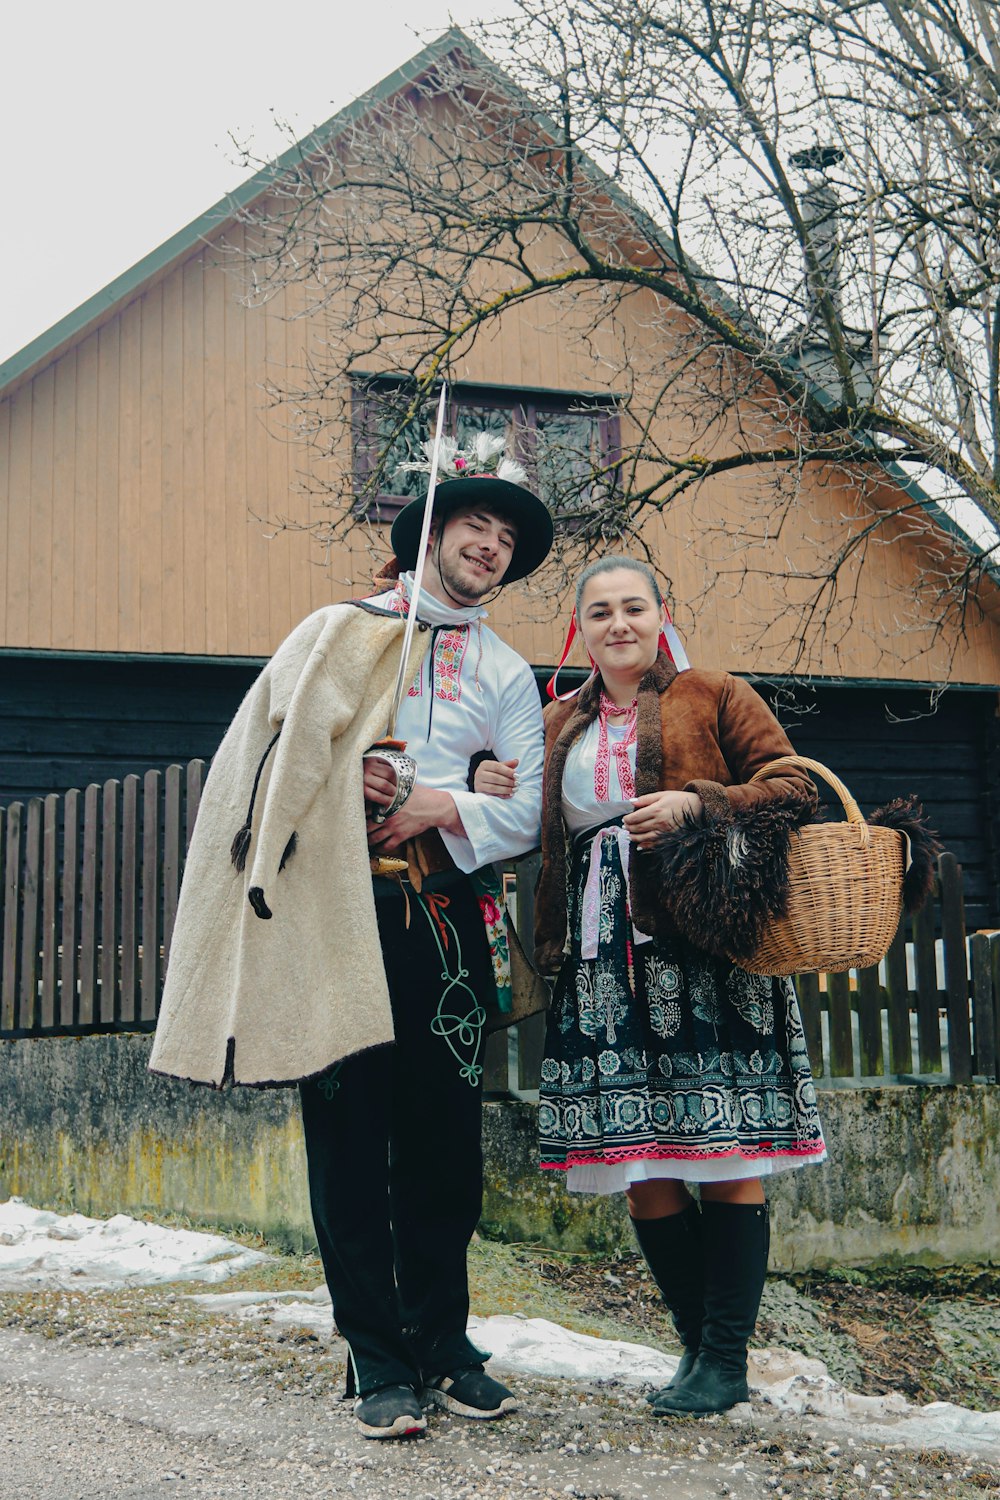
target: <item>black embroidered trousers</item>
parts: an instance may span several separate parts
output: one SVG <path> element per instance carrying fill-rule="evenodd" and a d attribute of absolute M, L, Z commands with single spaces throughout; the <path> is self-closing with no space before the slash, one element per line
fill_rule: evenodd
<path fill-rule="evenodd" d="M 482 913 L 468 880 L 456 870 L 427 877 L 420 896 L 395 881 L 376 879 L 376 911 L 394 1018 L 395 1042 L 352 1057 L 300 1088 L 313 1218 L 337 1327 L 349 1346 L 355 1387 L 361 1395 L 397 1383 L 413 1384 L 483 1360 L 465 1333 L 469 1307 L 466 1254 L 482 1208 L 481 1088 L 484 1006 L 495 990 Z"/>

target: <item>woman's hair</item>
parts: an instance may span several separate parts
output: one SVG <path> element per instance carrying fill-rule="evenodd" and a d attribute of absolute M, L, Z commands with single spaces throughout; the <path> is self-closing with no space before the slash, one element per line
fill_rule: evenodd
<path fill-rule="evenodd" d="M 654 572 L 649 564 L 639 559 L 623 555 L 612 554 L 600 558 L 586 566 L 578 577 L 575 594 L 575 608 L 578 619 L 583 592 L 586 585 L 592 578 L 600 574 L 624 569 L 638 573 L 643 577 L 657 606 L 664 603 Z"/>

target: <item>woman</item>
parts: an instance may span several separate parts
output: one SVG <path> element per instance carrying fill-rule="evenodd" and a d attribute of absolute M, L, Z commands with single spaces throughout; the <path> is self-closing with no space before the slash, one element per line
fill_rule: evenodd
<path fill-rule="evenodd" d="M 655 1414 L 717 1412 L 747 1399 L 746 1358 L 767 1270 L 768 1212 L 761 1178 L 775 1171 L 826 1158 L 796 1000 L 790 981 L 756 977 L 691 943 L 674 918 L 693 904 L 682 891 L 661 883 L 661 849 L 707 825 L 729 829 L 735 819 L 746 847 L 760 813 L 802 821 L 816 798 L 809 778 L 793 770 L 749 786 L 753 772 L 792 749 L 774 716 L 749 685 L 722 672 L 677 671 L 661 640 L 665 612 L 652 570 L 634 558 L 606 557 L 585 568 L 576 587 L 576 618 L 596 670 L 573 703 L 555 701 L 547 707 L 541 877 L 536 898 L 536 961 L 543 972 L 558 974 L 549 1017 L 539 1105 L 542 1167 L 566 1172 L 570 1191 L 625 1194 L 639 1245 L 686 1349 L 674 1381 L 651 1397 Z M 483 767 L 477 786 L 502 792 L 507 767 Z M 714 914 L 701 912 L 702 929 L 712 933 Z M 699 1183 L 700 1208 L 687 1187 Z"/>

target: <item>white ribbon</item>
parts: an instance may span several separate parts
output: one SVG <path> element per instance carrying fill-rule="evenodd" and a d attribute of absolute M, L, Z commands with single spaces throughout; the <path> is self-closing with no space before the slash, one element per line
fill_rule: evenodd
<path fill-rule="evenodd" d="M 581 958 L 589 960 L 597 959 L 600 931 L 601 884 L 600 878 L 601 868 L 602 843 L 605 837 L 612 838 L 618 845 L 620 860 L 627 887 L 632 844 L 626 829 L 621 825 L 610 825 L 597 829 L 591 843 L 590 866 L 583 896 L 581 930 Z M 632 923 L 633 942 L 637 945 L 652 941 L 651 935 L 642 932 Z M 626 909 L 631 916 L 626 893 Z"/>

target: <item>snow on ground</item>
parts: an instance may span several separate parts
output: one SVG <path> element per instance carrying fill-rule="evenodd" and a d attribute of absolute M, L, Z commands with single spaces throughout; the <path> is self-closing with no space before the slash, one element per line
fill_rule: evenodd
<path fill-rule="evenodd" d="M 940 1401 L 919 1407 L 897 1393 L 871 1398 L 847 1390 L 830 1376 L 823 1362 L 780 1347 L 750 1353 L 749 1383 L 755 1398 L 782 1411 L 828 1418 L 860 1429 L 873 1441 L 902 1442 L 922 1448 L 937 1446 L 1000 1456 L 1000 1411 L 983 1413 Z M 469 1320 L 469 1336 L 477 1347 L 491 1352 L 497 1368 L 552 1378 L 568 1378 L 583 1381 L 613 1381 L 638 1387 L 663 1386 L 676 1371 L 677 1358 L 639 1344 L 582 1335 L 540 1318 L 500 1315 Z M 230 1313 L 249 1320 L 306 1327 L 325 1338 L 332 1334 L 332 1316 L 328 1290 L 323 1286 L 308 1294 L 231 1293 L 195 1294 L 190 1299 L 209 1311 Z"/>
<path fill-rule="evenodd" d="M 271 1258 L 261 1252 L 249 1250 L 220 1236 L 167 1228 L 120 1215 L 103 1222 L 77 1214 L 65 1216 L 35 1209 L 15 1197 L 0 1205 L 0 1292 L 49 1287 L 104 1289 L 128 1284 L 145 1285 L 182 1280 L 218 1282 L 237 1272 Z"/>
<path fill-rule="evenodd" d="M 44 1287 L 103 1288 L 184 1280 L 218 1282 L 239 1270 L 271 1258 L 218 1236 L 142 1223 L 123 1215 L 102 1221 L 35 1210 L 16 1198 L 0 1206 L 0 1292 Z M 847 1390 L 830 1377 L 823 1362 L 780 1347 L 751 1354 L 749 1383 L 757 1399 L 785 1412 L 823 1417 L 862 1429 L 870 1440 L 967 1449 L 1000 1457 L 1000 1411 L 982 1413 L 938 1401 L 918 1408 L 899 1394 L 869 1398 Z M 616 1382 L 645 1387 L 662 1385 L 673 1375 L 678 1360 L 643 1345 L 582 1335 L 540 1318 L 498 1316 L 470 1319 L 469 1332 L 474 1344 L 491 1352 L 499 1368 L 552 1378 Z M 273 1324 L 306 1327 L 327 1338 L 333 1330 L 329 1292 L 321 1286 L 311 1293 L 245 1292 L 192 1294 L 192 1300 L 205 1310 Z"/>

